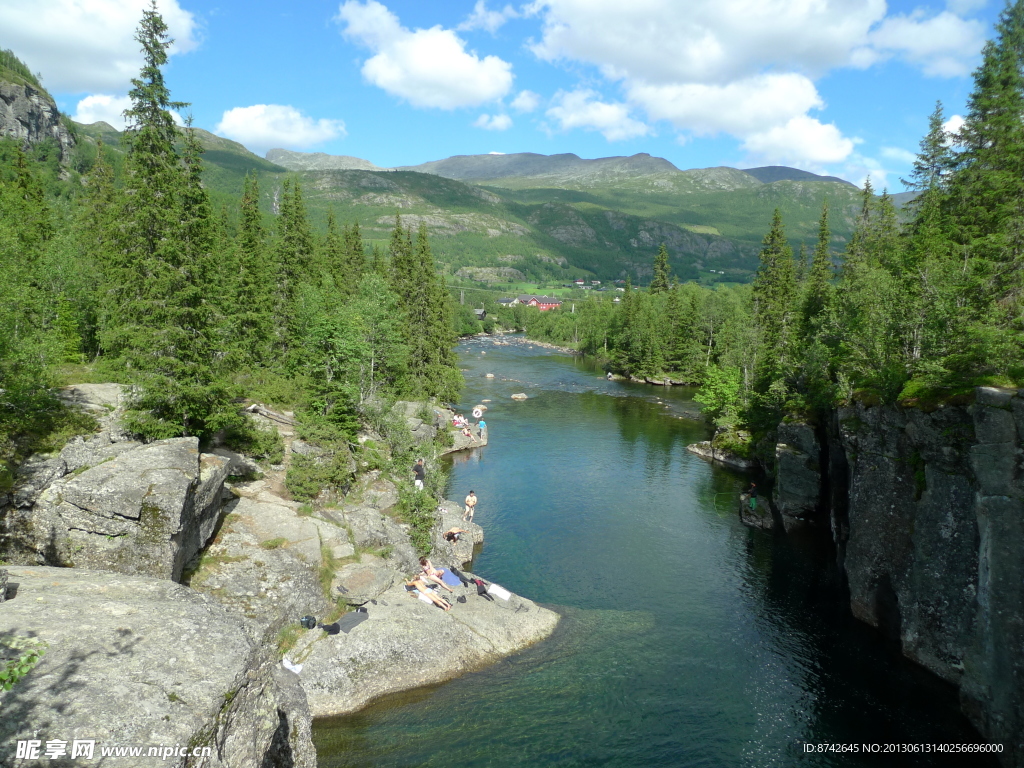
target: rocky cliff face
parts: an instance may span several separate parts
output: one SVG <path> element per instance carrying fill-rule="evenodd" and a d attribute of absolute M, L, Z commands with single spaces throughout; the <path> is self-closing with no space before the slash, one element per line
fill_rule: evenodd
<path fill-rule="evenodd" d="M 54 101 L 46 94 L 28 85 L 0 82 L 0 136 L 8 136 L 19 140 L 26 144 L 35 144 L 47 139 L 54 139 L 60 148 L 61 162 L 68 162 L 75 140 L 65 125 L 61 122 L 60 113 Z"/>
<path fill-rule="evenodd" d="M 776 501 L 785 519 L 789 510 L 802 509 L 804 520 L 830 525 L 848 579 L 852 613 L 898 642 L 904 655 L 959 687 L 963 710 L 987 740 L 1004 744 L 1004 764 L 1024 767 L 1024 449 L 1024 392 L 978 387 L 973 405 L 946 406 L 928 413 L 912 408 L 854 405 L 840 409 L 825 446 L 780 444 L 778 451 Z M 824 500 L 815 513 L 807 504 L 816 494 Z M 816 487 L 813 467 L 823 468 Z"/>

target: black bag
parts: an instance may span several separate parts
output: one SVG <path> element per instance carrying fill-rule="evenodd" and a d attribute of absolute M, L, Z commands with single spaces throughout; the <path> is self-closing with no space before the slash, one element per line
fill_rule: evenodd
<path fill-rule="evenodd" d="M 317 625 L 317 621 L 315 617 L 311 615 L 308 615 L 301 618 L 299 622 L 302 627 L 306 629 L 314 629 Z"/>

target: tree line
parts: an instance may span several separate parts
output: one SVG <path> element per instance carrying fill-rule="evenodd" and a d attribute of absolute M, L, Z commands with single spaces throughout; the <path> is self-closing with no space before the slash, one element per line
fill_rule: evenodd
<path fill-rule="evenodd" d="M 0 145 L 0 416 L 0 460 L 11 460 L 62 411 L 53 393 L 63 367 L 88 363 L 93 378 L 130 384 L 132 400 L 127 422 L 132 431 L 151 439 L 195 434 L 205 441 L 218 434 L 240 443 L 259 439 L 238 412 L 242 395 L 301 404 L 307 431 L 327 439 L 345 440 L 354 433 L 360 408 L 382 396 L 456 399 L 462 383 L 455 355 L 454 309 L 442 276 L 438 275 L 425 230 L 411 231 L 397 218 L 388 248 L 367 249 L 357 224 L 339 225 L 331 216 L 324 234 L 312 231 L 298 180 L 285 180 L 270 217 L 261 210 L 258 179 L 250 175 L 235 211 L 215 210 L 203 182 L 203 149 L 191 127 L 179 128 L 171 113 L 188 105 L 172 100 L 162 74 L 170 42 L 165 24 L 153 5 L 145 11 L 136 34 L 144 55 L 144 66 L 132 83 L 121 161 L 115 166 L 101 144 L 79 191 L 63 195 L 48 194 L 52 181 L 12 139 Z M 237 234 L 228 224 L 237 217 Z"/>
<path fill-rule="evenodd" d="M 827 200 L 822 210 L 817 244 L 812 254 L 794 254 L 785 237 L 783 217 L 777 210 L 762 244 L 759 269 L 752 285 L 708 289 L 672 280 L 663 247 L 654 260 L 654 277 L 648 290 L 627 289 L 618 301 L 595 297 L 558 312 L 526 313 L 522 325 L 531 335 L 606 357 L 610 369 L 641 378 L 669 378 L 701 386 L 697 397 L 723 432 L 751 436 L 754 444 L 789 414 L 813 418 L 844 402 L 929 404 L 962 396 L 979 383 L 1013 386 L 1024 381 L 1024 2 L 1017 0 L 1006 7 L 976 73 L 963 127 L 953 135 L 946 130 L 942 104 L 937 104 L 906 186 L 918 194 L 902 213 L 887 194 L 877 196 L 868 181 L 854 232 L 841 253 L 833 252 Z"/>

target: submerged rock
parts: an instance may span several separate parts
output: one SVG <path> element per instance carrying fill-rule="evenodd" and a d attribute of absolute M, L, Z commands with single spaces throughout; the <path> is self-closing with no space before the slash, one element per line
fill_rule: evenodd
<path fill-rule="evenodd" d="M 756 461 L 741 457 L 729 451 L 717 448 L 712 445 L 711 441 L 703 441 L 693 444 L 687 445 L 686 449 L 690 452 L 707 459 L 720 462 L 727 465 L 743 470 L 753 470 L 757 468 Z"/>

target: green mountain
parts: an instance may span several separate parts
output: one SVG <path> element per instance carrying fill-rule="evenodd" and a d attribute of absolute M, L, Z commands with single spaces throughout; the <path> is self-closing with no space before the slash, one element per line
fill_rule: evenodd
<path fill-rule="evenodd" d="M 748 281 L 756 268 L 760 241 L 776 206 L 782 209 L 790 239 L 810 245 L 815 240 L 822 201 L 829 198 L 836 246 L 840 249 L 851 231 L 860 203 L 858 189 L 846 181 L 781 166 L 744 170 L 724 167 L 681 171 L 668 161 L 645 154 L 589 160 L 570 154 L 548 156 L 530 153 L 462 156 L 377 173 L 375 181 L 346 172 L 320 170 L 308 195 L 319 199 L 312 206 L 332 204 L 341 216 L 355 219 L 382 239 L 396 212 L 412 223 L 424 222 L 434 237 L 445 240 L 442 257 L 454 275 L 463 267 L 487 267 L 488 271 L 475 273 L 492 279 L 520 266 L 539 279 L 552 279 L 584 270 L 603 280 L 630 275 L 641 283 L 649 276 L 653 253 L 662 241 L 669 249 L 673 271 L 681 278 L 705 281 Z M 273 150 L 271 156 L 284 166 L 307 176 L 311 156 Z M 565 265 L 560 275 L 553 264 Z"/>

